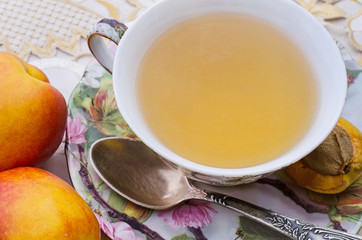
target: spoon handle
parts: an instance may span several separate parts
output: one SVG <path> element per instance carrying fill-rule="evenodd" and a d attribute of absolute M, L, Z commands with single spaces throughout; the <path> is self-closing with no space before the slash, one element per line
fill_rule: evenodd
<path fill-rule="evenodd" d="M 293 239 L 314 240 L 362 240 L 362 237 L 339 231 L 326 228 L 319 227 L 310 223 L 303 222 L 303 221 L 282 215 L 255 205 L 245 201 L 228 196 L 218 193 L 210 192 L 204 189 L 204 200 L 221 205 L 225 207 L 236 211 L 272 229 Z"/>

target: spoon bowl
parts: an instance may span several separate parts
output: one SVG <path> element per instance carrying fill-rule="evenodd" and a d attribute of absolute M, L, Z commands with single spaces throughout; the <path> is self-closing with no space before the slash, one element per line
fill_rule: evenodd
<path fill-rule="evenodd" d="M 116 139 L 108 139 L 100 141 L 92 147 L 90 160 L 96 172 L 112 189 L 125 198 L 142 206 L 154 209 L 165 209 L 173 206 L 187 199 L 188 194 L 192 189 L 187 180 L 181 173 L 172 169 L 164 163 L 158 155 L 140 141 L 132 139 L 120 138 Z"/>
<path fill-rule="evenodd" d="M 171 167 L 158 155 L 140 141 L 128 138 L 114 137 L 110 138 L 101 139 L 95 142 L 90 149 L 89 160 L 96 172 L 107 185 L 116 192 L 127 199 L 143 207 L 160 210 L 169 208 L 187 200 L 196 199 L 218 204 L 233 210 L 278 232 L 293 239 L 311 239 L 315 240 L 324 239 L 335 239 L 362 240 L 361 237 L 346 233 L 330 229 L 319 227 L 303 221 L 282 215 L 236 198 L 198 188 L 191 184 L 181 171 Z"/>

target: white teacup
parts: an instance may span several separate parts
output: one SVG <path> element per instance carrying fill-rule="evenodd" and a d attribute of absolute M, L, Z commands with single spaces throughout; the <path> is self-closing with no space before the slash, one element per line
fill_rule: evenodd
<path fill-rule="evenodd" d="M 88 43 L 93 54 L 100 63 L 113 74 L 114 91 L 118 107 L 125 120 L 140 139 L 174 167 L 181 169 L 190 178 L 209 183 L 228 185 L 252 182 L 265 175 L 287 166 L 299 160 L 316 148 L 328 135 L 332 130 L 340 116 L 346 95 L 347 86 L 345 66 L 336 43 L 322 25 L 309 13 L 291 0 L 161 0 L 138 17 L 129 29 L 123 24 L 113 19 L 104 19 L 98 23 L 89 36 Z M 282 155 L 268 162 L 251 167 L 235 169 L 216 168 L 198 164 L 182 157 L 169 149 L 153 134 L 146 123 L 138 106 L 136 83 L 136 76 L 139 63 L 147 50 L 154 40 L 172 26 L 187 19 L 212 13 L 218 13 L 225 12 L 245 14 L 261 18 L 280 29 L 294 40 L 304 52 L 316 75 L 319 99 L 317 113 L 313 122 L 303 138 L 291 149 Z M 102 37 L 108 38 L 118 44 L 116 55 L 112 54 L 103 42 Z"/>

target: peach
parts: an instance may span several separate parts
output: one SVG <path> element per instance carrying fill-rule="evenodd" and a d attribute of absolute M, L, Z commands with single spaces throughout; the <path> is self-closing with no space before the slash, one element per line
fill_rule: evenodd
<path fill-rule="evenodd" d="M 100 240 L 100 229 L 99 224 L 93 212 L 87 204 L 70 185 L 58 177 L 51 173 L 41 169 L 32 167 L 20 167 L 0 172 L 0 240 L 46 240 L 53 239 L 60 240 L 64 239 L 79 240 Z"/>
<path fill-rule="evenodd" d="M 0 140 L 0 171 L 16 167 L 34 165 L 50 158 L 60 145 L 63 137 L 66 123 L 67 111 L 65 99 L 61 93 L 55 88 L 51 86 L 46 75 L 37 68 L 23 61 L 14 55 L 4 52 L 0 52 Z"/>

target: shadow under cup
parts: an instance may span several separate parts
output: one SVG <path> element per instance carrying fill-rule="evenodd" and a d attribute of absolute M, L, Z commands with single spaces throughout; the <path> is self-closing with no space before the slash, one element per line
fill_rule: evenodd
<path fill-rule="evenodd" d="M 265 175 L 274 172 L 299 160 L 316 148 L 328 135 L 332 130 L 339 118 L 343 107 L 347 89 L 346 73 L 343 60 L 335 42 L 322 25 L 310 14 L 294 2 L 287 0 L 187 0 L 165 0 L 157 3 L 142 14 L 130 27 L 119 41 L 113 65 L 113 76 L 115 97 L 120 111 L 125 120 L 140 139 L 174 167 L 182 170 L 188 177 L 205 182 L 215 184 L 229 185 L 252 182 Z M 302 50 L 313 69 L 317 82 L 318 105 L 315 118 L 309 129 L 298 144 L 281 156 L 266 163 L 251 167 L 236 169 L 217 168 L 201 165 L 186 159 L 171 151 L 152 133 L 144 119 L 139 107 L 137 88 L 137 76 L 138 67 L 145 53 L 153 42 L 169 28 L 188 19 L 214 13 L 235 13 L 253 16 L 264 20 L 281 30 L 297 43 Z M 96 56 L 100 63 L 104 62 L 104 56 Z M 89 41 L 90 48 L 97 48 L 93 42 Z"/>

